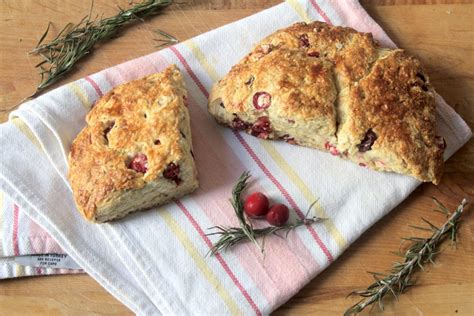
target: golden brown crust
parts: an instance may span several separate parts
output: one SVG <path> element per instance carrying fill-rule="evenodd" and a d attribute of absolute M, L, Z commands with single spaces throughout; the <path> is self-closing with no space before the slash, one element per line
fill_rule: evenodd
<path fill-rule="evenodd" d="M 401 50 L 394 50 L 385 57 L 376 62 L 369 75 L 360 80 L 359 84 L 350 88 L 350 118 L 347 122 L 347 127 L 343 126 L 339 133 L 349 132 L 354 139 L 353 143 L 358 145 L 370 128 L 378 136 L 372 147 L 373 153 L 378 152 L 380 157 L 392 155 L 400 159 L 397 163 L 401 164 L 403 169 L 407 170 L 414 176 L 423 180 L 438 183 L 442 170 L 442 155 L 443 151 L 435 141 L 435 111 L 434 92 L 418 60 Z"/>
<path fill-rule="evenodd" d="M 223 103 L 229 111 L 236 113 L 252 111 L 261 115 L 266 112 L 273 112 L 277 116 L 292 118 L 297 117 L 307 120 L 324 118 L 330 120 L 334 117 L 334 111 L 333 104 L 336 94 L 330 65 L 316 58 L 309 57 L 303 52 L 282 48 L 257 57 L 258 53 L 252 53 L 247 57 L 254 61 L 233 68 L 219 86 Z M 273 98 L 271 102 L 279 106 L 271 106 L 267 109 L 257 110 L 253 104 L 253 97 L 256 93 L 263 91 L 269 93 Z M 240 89 L 234 89 L 237 85 Z"/>
<path fill-rule="evenodd" d="M 161 73 L 154 74 L 117 87 L 98 100 L 86 118 L 87 124 L 71 145 L 69 159 L 69 177 L 78 209 L 89 219 L 96 220 L 98 209 L 115 199 L 123 192 L 140 189 L 161 177 L 168 164 L 180 162 L 188 152 L 183 153 L 183 147 L 187 142 L 180 130 L 180 124 L 188 115 L 183 101 L 187 96 L 179 70 L 173 65 Z M 135 171 L 131 166 L 131 162 L 138 154 L 147 156 L 146 172 Z"/>
<path fill-rule="evenodd" d="M 330 151 L 334 155 L 353 160 L 374 169 L 409 174 L 423 181 L 439 182 L 442 172 L 442 159 L 443 147 L 435 133 L 435 112 L 434 93 L 428 78 L 417 59 L 400 50 L 391 50 L 378 47 L 371 34 L 361 33 L 347 27 L 333 27 L 321 22 L 299 23 L 278 31 L 265 38 L 220 81 L 214 86 L 209 99 L 209 110 L 219 122 L 263 138 L 282 138 L 291 142 Z M 272 105 L 263 110 L 255 108 L 253 97 L 257 91 L 270 92 Z M 375 138 L 373 145 L 362 148 L 365 137 Z M 265 116 L 265 132 L 261 133 L 261 116 Z M 281 117 L 294 123 L 283 124 Z M 251 77 L 255 86 L 248 86 Z M 310 77 L 317 73 L 319 78 Z M 318 122 L 315 126 L 310 122 Z"/>

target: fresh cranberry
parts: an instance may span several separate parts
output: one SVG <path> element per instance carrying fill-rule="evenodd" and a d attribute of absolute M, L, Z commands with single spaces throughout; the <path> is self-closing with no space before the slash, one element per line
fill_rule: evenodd
<path fill-rule="evenodd" d="M 304 47 L 309 47 L 310 45 L 309 41 L 308 36 L 307 34 L 303 34 L 299 36 L 300 45 Z"/>
<path fill-rule="evenodd" d="M 359 145 L 357 145 L 359 152 L 365 152 L 371 150 L 371 148 L 377 138 L 377 137 L 376 133 L 371 130 L 373 129 L 369 129 L 366 133 L 365 137 Z"/>
<path fill-rule="evenodd" d="M 236 130 L 244 130 L 248 129 L 251 125 L 250 124 L 245 122 L 238 117 L 237 117 L 235 118 L 234 118 L 231 124 L 231 127 Z"/>
<path fill-rule="evenodd" d="M 179 177 L 180 169 L 179 165 L 177 165 L 172 162 L 167 166 L 163 173 L 163 176 L 168 179 L 172 180 L 178 185 L 180 184 L 182 180 Z"/>
<path fill-rule="evenodd" d="M 440 136 L 436 136 L 435 139 L 435 144 L 442 150 L 444 150 L 446 147 L 446 142 L 444 138 L 445 137 Z"/>
<path fill-rule="evenodd" d="M 135 170 L 137 172 L 142 173 L 146 173 L 148 168 L 147 157 L 146 155 L 142 153 L 138 153 L 130 162 L 128 166 L 128 168 Z"/>
<path fill-rule="evenodd" d="M 269 93 L 265 92 L 261 91 L 263 92 L 258 92 L 254 94 L 253 99 L 253 103 L 254 107 L 258 110 L 262 110 L 268 108 L 271 104 L 271 96 Z"/>
<path fill-rule="evenodd" d="M 368 166 L 364 163 L 359 163 L 359 166 L 363 167 L 367 167 Z"/>
<path fill-rule="evenodd" d="M 161 143 L 162 142 L 158 139 L 157 138 L 154 142 L 155 145 L 160 145 Z"/>
<path fill-rule="evenodd" d="M 316 57 L 317 59 L 320 55 L 319 52 L 315 51 L 311 52 L 309 52 L 308 51 L 307 56 L 312 57 Z"/>
<path fill-rule="evenodd" d="M 287 206 L 283 204 L 276 204 L 271 207 L 266 215 L 266 219 L 268 223 L 274 226 L 281 226 L 285 224 L 288 220 L 289 216 L 289 210 Z"/>
<path fill-rule="evenodd" d="M 324 146 L 326 147 L 324 148 L 330 152 L 330 154 L 331 154 L 335 156 L 340 156 L 340 153 L 336 146 L 328 142 L 326 142 Z"/>
<path fill-rule="evenodd" d="M 259 192 L 256 192 L 247 197 L 244 203 L 244 210 L 247 215 L 252 218 L 256 218 L 261 217 L 267 214 L 269 206 L 269 202 L 268 199 L 263 193 Z"/>
<path fill-rule="evenodd" d="M 261 116 L 257 120 L 253 125 L 251 130 L 251 134 L 258 137 L 263 139 L 267 139 L 269 135 L 272 131 L 271 124 L 269 118 L 265 116 Z"/>

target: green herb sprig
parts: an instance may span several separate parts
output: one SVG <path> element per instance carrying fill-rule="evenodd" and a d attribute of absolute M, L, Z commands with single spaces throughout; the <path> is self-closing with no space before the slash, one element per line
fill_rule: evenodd
<path fill-rule="evenodd" d="M 212 256 L 223 250 L 225 251 L 237 244 L 242 242 L 251 241 L 260 249 L 263 254 L 264 248 L 265 237 L 271 235 L 282 236 L 278 234 L 281 231 L 286 231 L 285 238 L 287 237 L 290 231 L 300 226 L 311 225 L 324 219 L 316 217 L 308 218 L 309 212 L 316 202 L 312 203 L 309 208 L 304 219 L 298 219 L 295 223 L 282 225 L 283 226 L 269 226 L 264 228 L 254 229 L 251 222 L 246 219 L 241 195 L 247 186 L 247 182 L 250 177 L 250 173 L 246 171 L 241 175 L 232 191 L 232 198 L 230 201 L 234 209 L 236 215 L 239 221 L 240 227 L 235 227 L 215 226 L 208 229 L 217 229 L 217 232 L 210 233 L 206 235 L 217 235 L 221 237 L 218 240 L 209 251 L 210 255 Z M 262 238 L 262 245 L 258 243 L 257 238 Z"/>
<path fill-rule="evenodd" d="M 438 208 L 436 211 L 446 214 L 447 220 L 441 227 L 437 227 L 427 220 L 422 218 L 428 227 L 410 226 L 421 230 L 428 230 L 432 232 L 431 236 L 427 238 L 412 237 L 408 238 L 404 238 L 401 240 L 411 242 L 403 257 L 405 258 L 403 262 L 396 262 L 388 275 L 383 273 L 371 272 L 375 280 L 367 289 L 350 293 L 349 295 L 357 295 L 363 297 L 360 301 L 349 308 L 345 311 L 344 315 L 354 315 L 360 312 L 368 306 L 377 302 L 381 310 L 383 310 L 383 303 L 382 301 L 386 294 L 391 293 L 398 300 L 399 295 L 403 293 L 408 287 L 414 284 L 413 277 L 413 273 L 419 269 L 424 270 L 423 264 L 430 262 L 434 264 L 434 258 L 440 251 L 436 250 L 445 239 L 449 238 L 453 246 L 457 243 L 457 234 L 461 216 L 467 203 L 465 198 L 454 212 L 450 213 L 448 209 L 433 197 L 434 202 Z"/>
<path fill-rule="evenodd" d="M 35 92 L 29 98 L 36 96 L 43 90 L 57 81 L 73 68 L 73 67 L 80 59 L 89 54 L 97 43 L 116 36 L 121 28 L 126 25 L 136 21 L 142 21 L 146 17 L 158 14 L 164 8 L 171 4 L 173 0 L 147 0 L 136 4 L 126 10 L 121 8 L 118 14 L 112 17 L 102 19 L 92 18 L 92 5 L 90 14 L 86 16 L 77 24 L 69 23 L 59 32 L 56 38 L 47 43 L 42 44 L 50 30 L 51 24 L 50 22 L 45 32 L 41 37 L 35 49 L 29 53 L 40 55 L 43 59 L 36 67 L 40 69 L 41 80 Z M 165 32 L 156 31 L 170 41 L 175 42 L 175 38 Z"/>

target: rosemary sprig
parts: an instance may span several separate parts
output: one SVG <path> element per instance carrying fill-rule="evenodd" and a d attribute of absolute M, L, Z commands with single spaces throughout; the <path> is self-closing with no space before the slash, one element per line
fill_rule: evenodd
<path fill-rule="evenodd" d="M 428 238 L 421 238 L 417 237 L 403 238 L 402 240 L 411 242 L 403 257 L 406 259 L 401 263 L 396 261 L 388 275 L 382 273 L 370 272 L 376 281 L 367 288 L 367 289 L 350 293 L 349 295 L 358 295 L 363 297 L 360 301 L 349 308 L 345 311 L 344 315 L 354 315 L 360 312 L 368 306 L 376 302 L 383 311 L 383 299 L 387 293 L 390 293 L 398 300 L 399 295 L 403 293 L 406 288 L 414 284 L 413 279 L 413 273 L 418 269 L 424 270 L 423 264 L 430 262 L 434 263 L 434 257 L 440 252 L 436 249 L 446 238 L 450 239 L 452 244 L 455 245 L 457 241 L 457 233 L 461 216 L 467 203 L 466 199 L 463 199 L 461 203 L 453 213 L 450 213 L 448 209 L 433 197 L 434 202 L 438 207 L 437 211 L 446 215 L 447 220 L 441 227 L 437 227 L 427 220 L 423 218 L 421 219 L 429 226 L 425 227 L 411 226 L 417 229 L 432 231 L 432 235 Z"/>
<path fill-rule="evenodd" d="M 110 38 L 117 35 L 119 30 L 125 25 L 138 20 L 143 22 L 143 18 L 157 14 L 165 7 L 171 4 L 173 0 L 147 0 L 136 4 L 126 10 L 121 8 L 118 14 L 112 17 L 102 19 L 92 18 L 92 11 L 93 1 L 91 7 L 91 12 L 81 20 L 78 24 L 68 23 L 59 33 L 56 38 L 46 44 L 42 44 L 50 30 L 51 22 L 49 23 L 45 32 L 41 37 L 35 49 L 29 53 L 40 55 L 44 59 L 35 67 L 40 68 L 41 81 L 34 93 L 29 98 L 36 96 L 43 90 L 57 81 L 73 68 L 76 62 L 91 52 L 96 43 Z"/>
<path fill-rule="evenodd" d="M 264 253 L 264 245 L 265 237 L 271 235 L 283 237 L 277 233 L 281 231 L 286 231 L 285 238 L 287 237 L 290 231 L 300 226 L 315 224 L 323 219 L 316 217 L 308 218 L 309 212 L 316 202 L 316 201 L 311 204 L 304 219 L 300 219 L 292 224 L 287 224 L 280 226 L 270 226 L 258 229 L 254 229 L 250 221 L 247 221 L 244 211 L 241 195 L 247 186 L 247 182 L 250 177 L 250 173 L 246 171 L 240 177 L 232 192 L 232 196 L 231 203 L 234 209 L 236 215 L 239 221 L 240 227 L 235 227 L 215 226 L 208 229 L 217 229 L 217 232 L 210 233 L 206 235 L 217 235 L 221 237 L 218 240 L 209 251 L 210 255 L 212 256 L 223 250 L 225 251 L 240 242 L 251 241 Z M 262 238 L 262 246 L 258 243 L 257 238 Z"/>

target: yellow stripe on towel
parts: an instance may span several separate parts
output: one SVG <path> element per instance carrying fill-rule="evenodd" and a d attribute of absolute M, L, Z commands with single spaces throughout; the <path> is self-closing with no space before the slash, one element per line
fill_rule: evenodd
<path fill-rule="evenodd" d="M 166 224 L 176 237 L 193 260 L 200 271 L 222 299 L 229 309 L 232 315 L 243 315 L 243 312 L 239 308 L 233 299 L 220 282 L 204 259 L 204 258 L 198 251 L 184 231 L 173 218 L 168 211 L 164 210 L 157 213 L 164 219 Z"/>
<path fill-rule="evenodd" d="M 78 98 L 81 103 L 81 104 L 85 109 L 90 110 L 90 104 L 86 95 L 78 84 L 74 82 L 71 83 L 67 85 Z"/>
<path fill-rule="evenodd" d="M 286 0 L 286 3 L 288 3 L 300 17 L 301 17 L 303 21 L 308 23 L 311 22 L 311 21 L 307 13 L 302 5 L 296 0 Z"/>
<path fill-rule="evenodd" d="M 14 277 L 21 277 L 26 276 L 25 266 L 21 265 L 15 263 L 14 265 L 15 269 L 14 273 Z"/>
<path fill-rule="evenodd" d="M 40 143 L 31 130 L 27 125 L 21 118 L 17 117 L 10 118 L 10 122 L 16 127 L 43 153 L 43 149 Z"/>
<path fill-rule="evenodd" d="M 212 80 L 215 81 L 219 80 L 219 76 L 217 72 L 213 66 L 208 62 L 206 57 L 202 50 L 200 49 L 194 41 L 190 40 L 187 41 L 183 43 L 190 49 L 193 54 L 197 59 L 201 65 L 205 70 Z"/>

